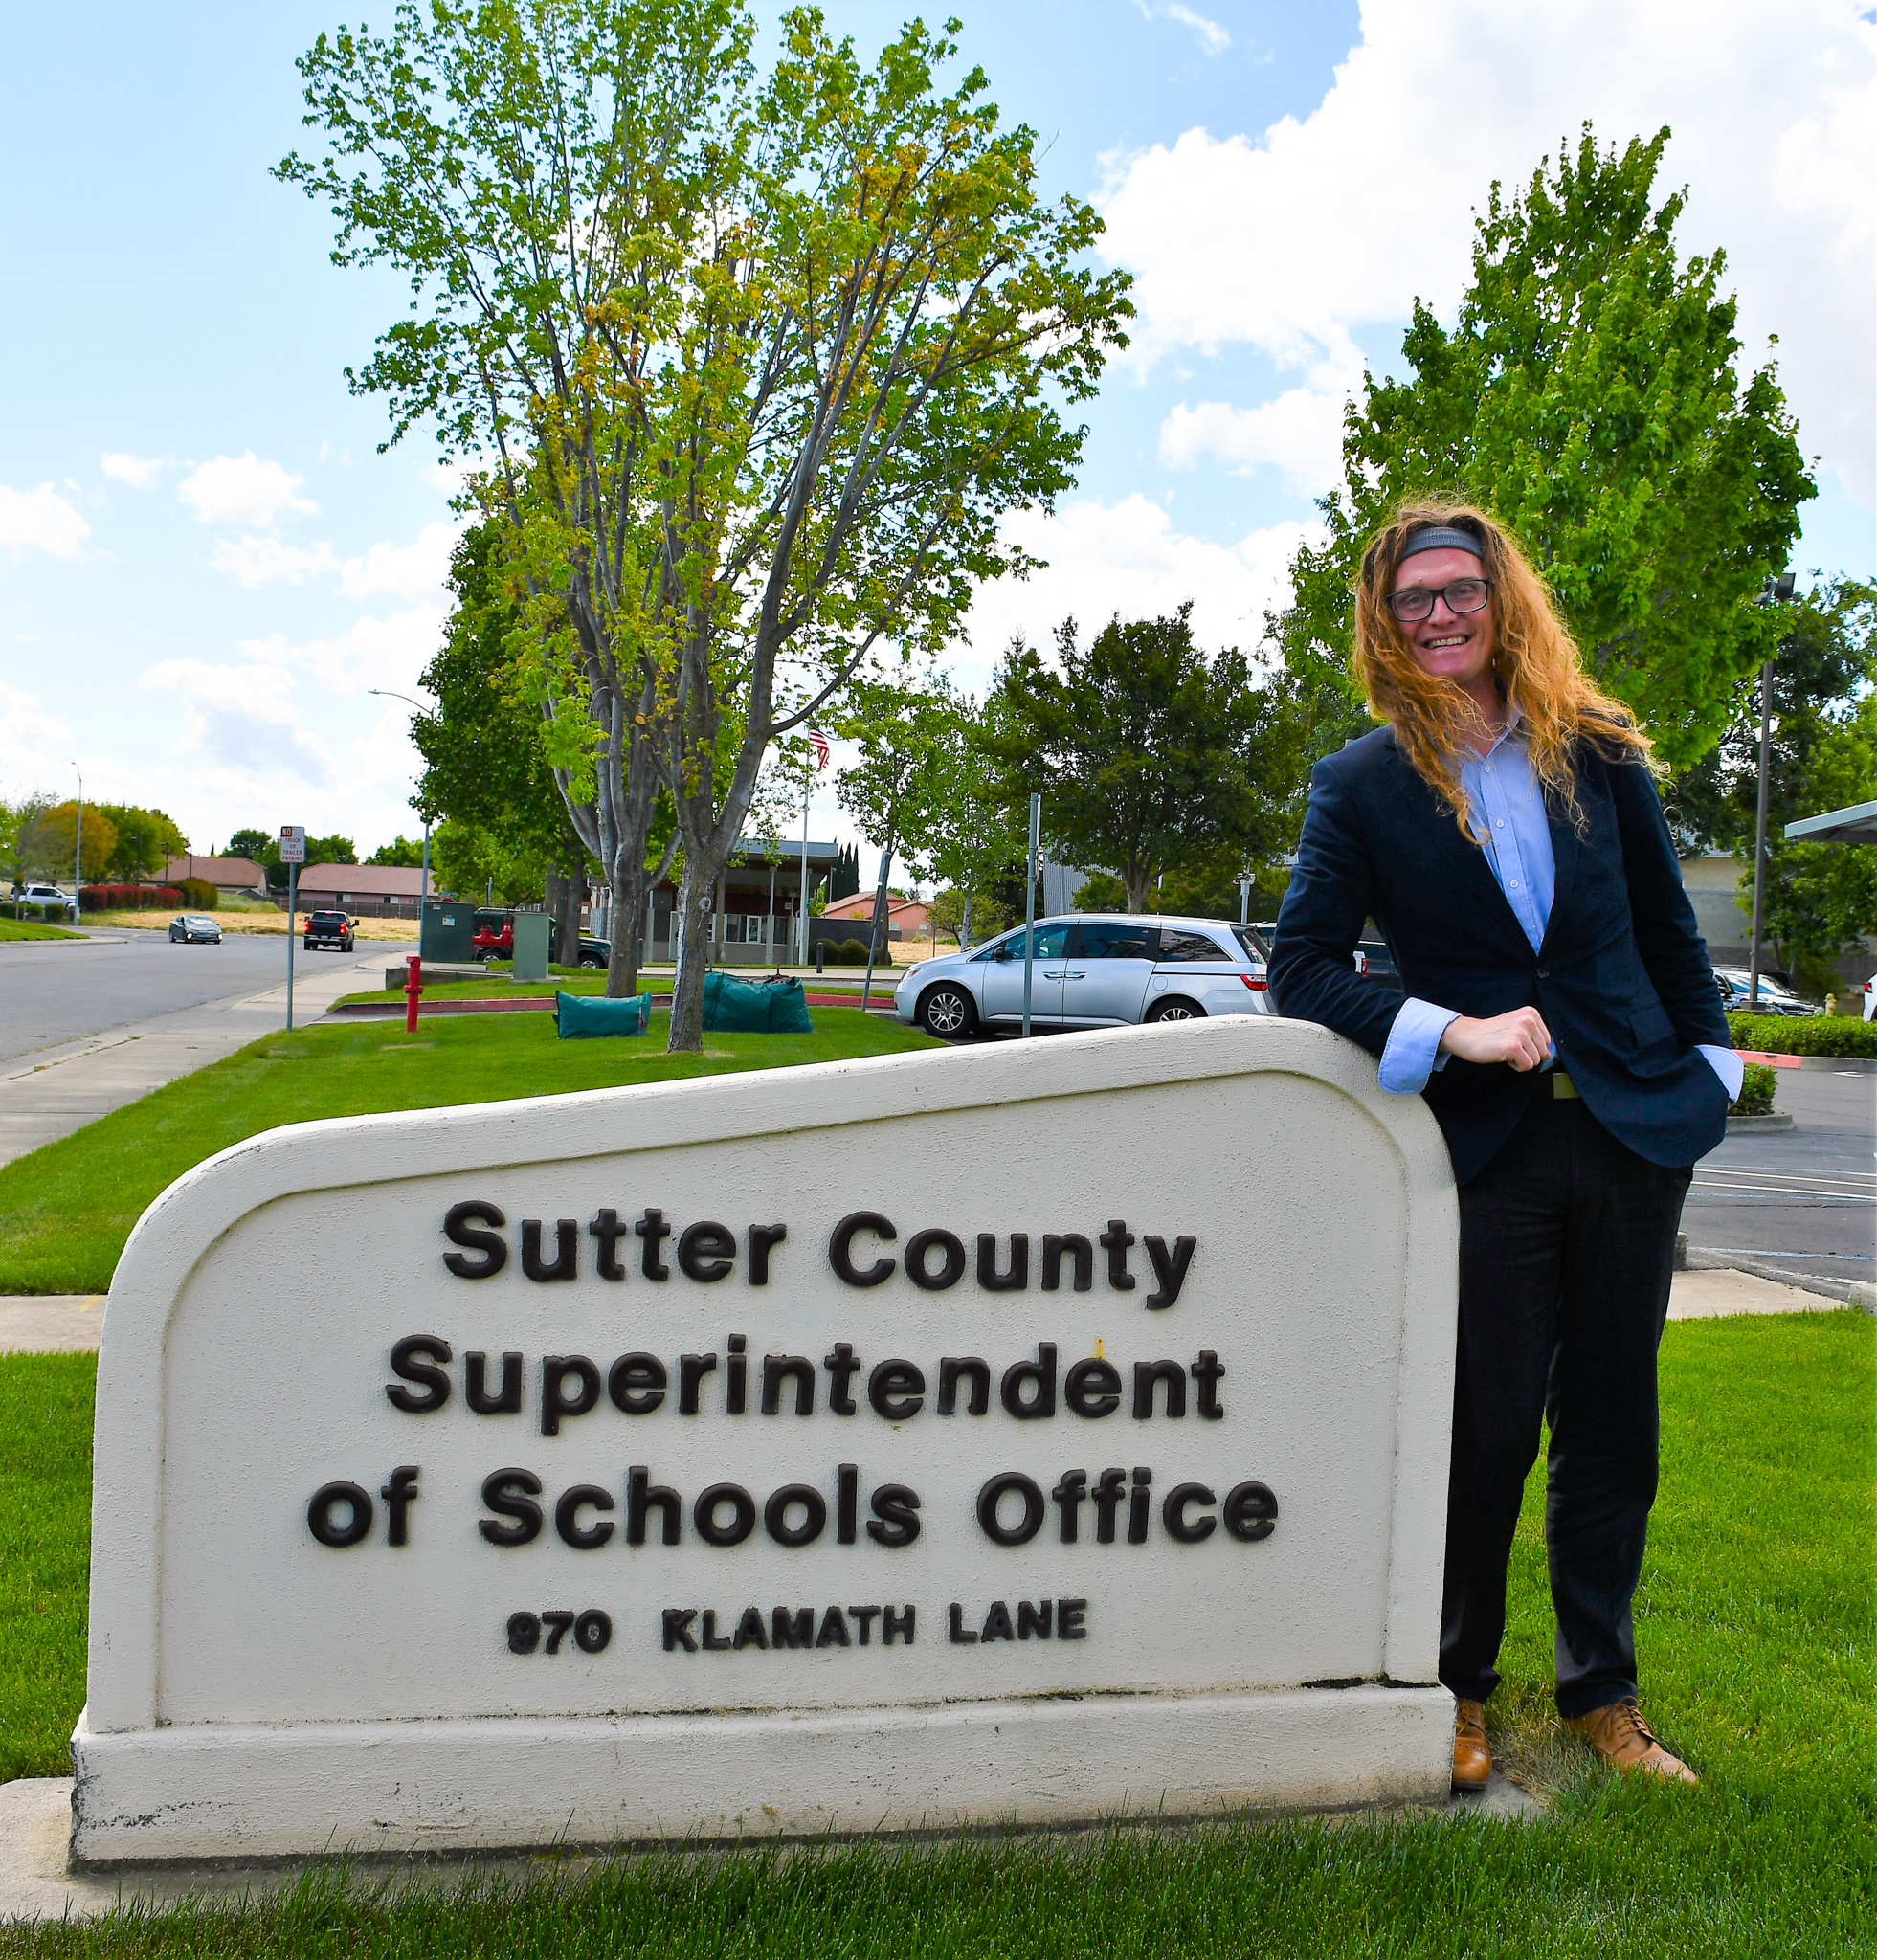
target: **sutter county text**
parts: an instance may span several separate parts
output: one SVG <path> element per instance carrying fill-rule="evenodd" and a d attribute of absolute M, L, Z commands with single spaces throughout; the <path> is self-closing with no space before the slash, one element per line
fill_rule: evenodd
<path fill-rule="evenodd" d="M 384 1392 L 394 1410 L 428 1422 L 454 1406 L 480 1419 L 527 1415 L 547 1437 L 610 1405 L 636 1429 L 644 1418 L 858 1417 L 863 1409 L 896 1427 L 922 1417 L 986 1417 L 994 1392 L 1001 1411 L 1018 1421 L 1106 1420 L 1127 1406 L 1133 1420 L 1222 1420 L 1225 1368 L 1215 1349 L 1119 1363 L 1098 1352 L 1061 1367 L 1055 1341 L 996 1365 L 981 1354 L 938 1356 L 935 1367 L 899 1355 L 872 1359 L 842 1339 L 822 1354 L 749 1354 L 747 1335 L 727 1334 L 721 1348 L 664 1357 L 637 1348 L 602 1363 L 586 1354 L 488 1354 L 426 1331 L 392 1343 Z M 631 1465 L 618 1485 L 574 1481 L 551 1496 L 533 1469 L 509 1464 L 482 1480 L 480 1537 L 499 1549 L 529 1545 L 548 1530 L 573 1551 L 682 1542 L 734 1548 L 758 1531 L 782 1548 L 807 1547 L 831 1530 L 837 1545 L 905 1548 L 922 1535 L 921 1497 L 902 1481 L 874 1485 L 862 1519 L 859 1466 L 843 1461 L 828 1482 L 793 1481 L 760 1496 L 735 1481 L 712 1481 L 689 1496 L 659 1481 L 648 1463 Z M 1278 1503 L 1267 1483 L 1249 1478 L 1155 1487 L 1151 1466 L 1064 1469 L 1049 1490 L 1021 1471 L 1000 1470 L 981 1482 L 973 1509 L 982 1535 L 1000 1548 L 1029 1544 L 1054 1509 L 1060 1543 L 1094 1542 L 1145 1545 L 1153 1526 L 1180 1545 L 1261 1541 L 1275 1529 Z M 789 1233 L 785 1224 L 750 1225 L 743 1241 L 716 1220 L 677 1226 L 650 1206 L 633 1222 L 605 1207 L 586 1225 L 596 1278 L 615 1284 L 627 1277 L 620 1248 L 637 1240 L 642 1281 L 719 1283 L 740 1267 L 747 1284 L 765 1287 Z M 927 1227 L 900 1241 L 897 1225 L 880 1212 L 855 1211 L 835 1224 L 825 1251 L 831 1270 L 848 1287 L 876 1288 L 900 1272 L 917 1288 L 936 1292 L 960 1283 L 970 1263 L 962 1236 Z M 1139 1284 L 1129 1259 L 1138 1237 L 1117 1217 L 1099 1234 L 1042 1234 L 1037 1272 L 1041 1291 L 1092 1289 L 1100 1245 L 1107 1287 L 1128 1294 Z M 508 1265 L 505 1214 L 485 1199 L 453 1204 L 443 1218 L 447 1270 L 465 1281 L 487 1281 Z M 376 1505 L 365 1485 L 345 1479 L 324 1484 L 308 1503 L 307 1526 L 319 1544 L 341 1550 L 375 1538 Z M 518 1237 L 523 1275 L 542 1284 L 579 1277 L 583 1233 L 577 1219 L 555 1220 L 553 1258 L 545 1254 L 543 1220 L 522 1219 Z M 1139 1235 L 1155 1285 L 1141 1303 L 1158 1312 L 1177 1302 L 1197 1252 L 1194 1236 Z M 1030 1285 L 1030 1237 L 976 1234 L 976 1283 L 1000 1293 Z M 387 1547 L 408 1545 L 422 1470 L 407 1462 L 381 1487 Z"/>

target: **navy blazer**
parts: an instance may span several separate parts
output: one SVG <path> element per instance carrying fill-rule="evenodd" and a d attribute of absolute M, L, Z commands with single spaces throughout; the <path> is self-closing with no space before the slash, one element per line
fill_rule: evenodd
<path fill-rule="evenodd" d="M 1695 1043 L 1731 1047 L 1731 1036 L 1654 786 L 1644 768 L 1579 747 L 1575 768 L 1584 832 L 1551 814 L 1556 886 L 1546 933 L 1536 955 L 1479 846 L 1468 841 L 1384 726 L 1316 765 L 1295 869 L 1280 912 L 1268 977 L 1280 1013 L 1322 1023 L 1381 1056 L 1401 996 L 1354 971 L 1351 955 L 1370 917 L 1382 928 L 1408 993 L 1472 1017 L 1486 1018 L 1530 1005 L 1540 1010 L 1565 1069 L 1596 1119 L 1638 1155 L 1662 1166 L 1690 1166 L 1725 1137 L 1728 1093 Z M 1513 1130 L 1542 1075 L 1448 1058 L 1422 1092 L 1444 1132 L 1458 1183 L 1475 1177 Z"/>

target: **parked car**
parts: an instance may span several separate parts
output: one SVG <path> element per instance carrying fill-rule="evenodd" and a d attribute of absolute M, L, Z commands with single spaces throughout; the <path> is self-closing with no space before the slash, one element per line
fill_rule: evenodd
<path fill-rule="evenodd" d="M 11 896 L 19 903 L 43 907 L 59 907 L 75 919 L 78 914 L 78 904 L 74 897 L 55 883 L 43 881 L 30 881 L 23 886 L 14 886 Z"/>
<path fill-rule="evenodd" d="M 1750 1007 L 1751 974 L 1749 969 L 1715 968 L 1713 972 L 1724 1008 L 1732 1012 L 1796 1016 L 1817 1014 L 1822 1011 L 1819 1004 L 1802 1000 L 1780 983 L 1762 972 L 1759 979 L 1759 996 L 1757 1010 Z"/>
<path fill-rule="evenodd" d="M 1877 973 L 1866 980 L 1859 991 L 1862 1002 L 1862 1017 L 1864 1021 L 1870 1022 L 1877 1017 Z"/>
<path fill-rule="evenodd" d="M 303 947 L 309 951 L 324 947 L 330 947 L 342 951 L 352 951 L 355 942 L 354 922 L 343 911 L 316 910 L 309 913 L 302 936 Z"/>
<path fill-rule="evenodd" d="M 1391 947 L 1384 939 L 1377 937 L 1363 937 L 1352 955 L 1356 971 L 1365 977 L 1376 980 L 1397 991 L 1403 988 Z M 1268 962 L 1276 932 L 1276 921 L 1256 922 L 1240 929 L 1249 935 L 1259 957 Z"/>
<path fill-rule="evenodd" d="M 168 938 L 171 943 L 195 944 L 220 944 L 223 936 L 219 924 L 211 917 L 204 915 L 178 915 L 168 925 Z"/>
<path fill-rule="evenodd" d="M 1086 1028 L 1269 1012 L 1264 959 L 1245 928 L 1212 920 L 1088 914 L 1038 921 L 1032 962 L 1032 1025 L 1051 1029 Z M 978 1031 L 1020 1027 L 1023 1007 L 1024 928 L 1019 926 L 970 950 L 926 961 L 906 969 L 894 994 L 897 1017 L 943 1038 L 962 1038 Z"/>
<path fill-rule="evenodd" d="M 505 909 L 478 908 L 474 915 L 472 944 L 475 957 L 485 964 L 497 960 L 508 960 L 513 958 L 513 914 Z M 583 931 L 579 936 L 578 967 L 604 969 L 609 963 L 610 947 L 607 940 Z M 551 936 L 552 941 L 558 941 L 557 929 Z"/>

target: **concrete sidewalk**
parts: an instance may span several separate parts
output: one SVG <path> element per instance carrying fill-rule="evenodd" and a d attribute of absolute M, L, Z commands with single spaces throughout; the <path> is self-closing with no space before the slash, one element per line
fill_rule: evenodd
<path fill-rule="evenodd" d="M 1832 1298 L 1732 1270 L 1704 1270 L 1674 1275 L 1668 1319 L 1683 1320 L 1747 1314 L 1773 1314 L 1835 1310 L 1844 1303 Z M 0 1296 L 0 1353 L 96 1351 L 102 1325 L 105 1296 Z"/>
<path fill-rule="evenodd" d="M 258 1037 L 285 1027 L 285 978 L 277 984 L 112 1029 L 105 1033 L 11 1058 L 0 1065 L 0 1165 L 65 1135 L 171 1080 L 219 1059 Z M 382 954 L 375 951 L 369 959 L 313 966 L 295 975 L 295 1025 L 313 1021 L 344 994 L 369 990 L 381 977 Z"/>

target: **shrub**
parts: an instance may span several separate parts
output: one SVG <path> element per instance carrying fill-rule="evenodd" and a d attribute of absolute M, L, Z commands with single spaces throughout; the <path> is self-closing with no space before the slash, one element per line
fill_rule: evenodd
<path fill-rule="evenodd" d="M 1777 1077 L 1777 1069 L 1766 1064 L 1746 1064 L 1740 1095 L 1730 1106 L 1730 1115 L 1759 1116 L 1772 1114 Z"/>
<path fill-rule="evenodd" d="M 81 888 L 79 895 L 80 908 L 86 911 L 158 909 L 179 909 L 184 902 L 183 891 L 173 887 L 156 887 L 145 885 L 100 884 Z"/>
<path fill-rule="evenodd" d="M 856 938 L 850 938 L 830 948 L 829 959 L 831 963 L 853 967 L 866 967 L 869 955 L 869 945 Z"/>
<path fill-rule="evenodd" d="M 194 878 L 186 878 L 179 886 L 183 904 L 197 911 L 212 912 L 217 908 L 220 895 L 216 887 L 206 880 Z"/>
<path fill-rule="evenodd" d="M 1877 1024 L 1843 1015 L 1777 1016 L 1730 1013 L 1727 1017 L 1732 1042 L 1736 1049 L 1778 1054 L 1877 1058 Z"/>

